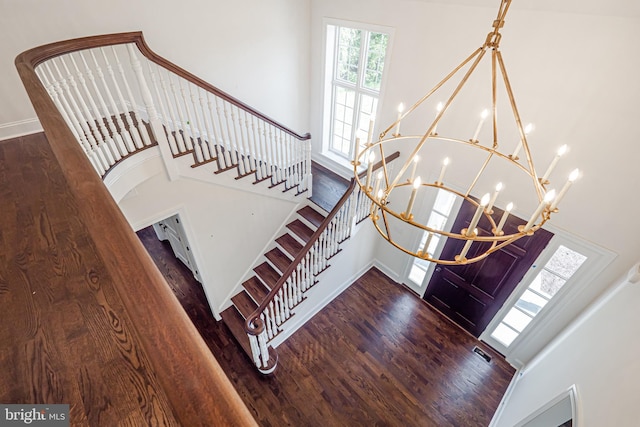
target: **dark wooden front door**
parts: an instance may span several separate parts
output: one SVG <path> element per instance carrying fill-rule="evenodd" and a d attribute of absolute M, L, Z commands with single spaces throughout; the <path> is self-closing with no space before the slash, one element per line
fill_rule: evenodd
<path fill-rule="evenodd" d="M 553 234 L 545 230 L 540 230 L 532 236 L 522 238 L 476 263 L 460 266 L 438 265 L 429 282 L 424 299 L 476 337 L 480 335 L 548 243 Z M 458 231 L 468 226 L 475 210 L 475 206 L 465 200 L 460 210 L 452 229 Z M 464 242 L 449 238 L 444 246 L 441 258 L 451 259 L 462 250 Z M 507 234 L 516 233 L 516 227 L 527 222 L 511 215 L 504 228 Z M 468 253 L 467 258 L 474 256 L 489 244 L 474 243 Z M 490 225 L 484 216 L 477 227 L 480 233 L 488 234 Z M 494 207 L 497 212 L 493 217 L 498 219 L 503 212 Z"/>

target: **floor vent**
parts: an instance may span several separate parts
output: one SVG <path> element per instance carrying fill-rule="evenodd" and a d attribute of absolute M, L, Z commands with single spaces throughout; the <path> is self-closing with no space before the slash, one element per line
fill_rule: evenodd
<path fill-rule="evenodd" d="M 477 354 L 481 357 L 488 363 L 490 363 L 491 360 L 491 356 L 490 356 L 477 346 L 474 346 L 473 351 L 473 352 Z"/>

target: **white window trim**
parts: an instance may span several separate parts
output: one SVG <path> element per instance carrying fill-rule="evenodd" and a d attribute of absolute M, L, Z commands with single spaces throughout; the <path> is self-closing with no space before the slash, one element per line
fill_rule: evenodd
<path fill-rule="evenodd" d="M 333 58 L 328 56 L 327 34 L 328 26 L 340 26 L 359 29 L 368 31 L 385 33 L 389 36 L 381 84 L 378 99 L 378 103 L 376 115 L 376 128 L 373 135 L 378 135 L 377 128 L 380 122 L 390 67 L 395 29 L 391 27 L 326 17 L 322 21 L 323 28 L 322 53 L 323 51 L 322 78 L 322 98 L 321 155 L 322 159 L 320 163 L 326 165 L 325 161 L 329 163 L 330 167 L 343 176 L 350 176 L 354 171 L 350 161 L 330 150 L 331 122 L 330 118 L 332 96 Z"/>
<path fill-rule="evenodd" d="M 507 300 L 488 325 L 479 338 L 500 352 L 509 360 L 517 365 L 521 365 L 521 361 L 513 360 L 511 356 L 526 347 L 530 338 L 546 333 L 547 328 L 557 317 L 565 306 L 590 285 L 591 281 L 616 257 L 615 253 L 599 246 L 585 241 L 565 231 L 551 227 L 545 227 L 555 234 L 547 246 L 539 256 Z M 532 320 L 529 324 L 508 347 L 491 337 L 491 334 L 509 311 L 515 304 L 538 274 L 541 269 L 551 258 L 561 245 L 587 256 L 587 260 L 565 284 L 558 292 Z M 550 336 L 545 339 L 549 342 L 554 336 Z"/>

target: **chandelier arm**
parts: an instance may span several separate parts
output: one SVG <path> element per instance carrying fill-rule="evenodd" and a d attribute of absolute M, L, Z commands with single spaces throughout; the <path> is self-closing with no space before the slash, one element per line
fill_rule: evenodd
<path fill-rule="evenodd" d="M 500 51 L 496 51 L 496 54 L 502 75 L 516 123 L 521 137 L 522 145 L 526 157 L 530 175 L 533 181 L 534 187 L 538 196 L 539 201 L 542 201 L 544 194 L 542 185 L 537 176 L 530 151 L 525 132 L 524 131 L 513 93 L 509 80 L 502 56 Z"/>
<path fill-rule="evenodd" d="M 471 192 L 477 183 L 477 182 L 481 176 L 488 165 L 493 156 L 495 152 L 490 150 L 489 154 L 486 159 L 482 166 L 478 172 L 475 178 L 464 195 L 468 197 Z"/>
<path fill-rule="evenodd" d="M 386 211 L 383 207 L 381 210 L 382 217 L 386 231 L 386 235 L 387 239 L 391 240 L 391 234 L 387 216 L 386 213 Z"/>
<path fill-rule="evenodd" d="M 385 182 L 385 187 L 388 187 L 389 178 L 388 180 L 387 162 L 383 146 L 383 144 L 379 144 L 379 147 L 381 159 L 379 163 L 381 164 Z M 378 195 L 374 194 L 373 196 L 375 197 Z"/>
<path fill-rule="evenodd" d="M 484 45 L 463 63 L 467 63 L 469 59 L 475 58 L 475 59 L 444 105 L 442 109 L 429 127 L 427 131 L 419 141 L 413 151 L 409 156 L 392 183 L 390 187 L 394 187 L 398 182 L 411 163 L 413 159 L 421 149 L 425 142 L 431 135 L 433 129 L 461 90 L 484 56 L 486 50 Z M 452 77 L 456 73 L 450 73 L 438 86 L 438 87 L 443 84 Z M 423 97 L 412 109 L 422 102 L 428 97 Z M 455 71 L 459 70 L 463 64 L 462 64 L 455 69 Z"/>
<path fill-rule="evenodd" d="M 496 149 L 498 148 L 498 139 L 497 102 L 497 56 L 496 58 L 497 49 L 493 49 L 492 52 L 492 105 L 493 143 L 493 148 Z"/>

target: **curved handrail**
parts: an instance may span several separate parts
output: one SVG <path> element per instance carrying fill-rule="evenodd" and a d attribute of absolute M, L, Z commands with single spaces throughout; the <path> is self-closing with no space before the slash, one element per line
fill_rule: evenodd
<path fill-rule="evenodd" d="M 330 224 L 333 219 L 348 201 L 356 185 L 356 179 L 352 178 L 349 185 L 342 196 L 328 215 L 323 220 L 311 237 L 299 252 L 294 259 L 268 294 L 260 304 L 254 311 L 245 321 L 245 330 L 248 334 L 255 335 L 259 335 L 264 329 L 264 323 L 260 317 L 261 314 L 276 297 L 285 285 L 287 280 L 297 268 L 307 254 Z M 383 159 L 387 163 L 399 157 L 400 153 L 396 152 Z M 372 170 L 376 170 L 382 167 L 383 162 L 382 160 L 373 165 Z"/>
<path fill-rule="evenodd" d="M 151 61 L 171 71 L 203 89 L 216 95 L 232 104 L 265 121 L 297 139 L 302 141 L 311 139 L 310 133 L 301 135 L 272 119 L 232 96 L 157 54 L 148 46 L 141 31 L 137 31 L 84 37 L 51 43 L 27 51 L 19 55 L 35 67 L 42 62 L 63 54 L 85 49 L 130 43 L 135 43 L 142 54 Z"/>
<path fill-rule="evenodd" d="M 134 321 L 133 327 L 147 352 L 148 360 L 164 391 L 179 422 L 183 425 L 256 425 L 255 421 L 167 284 L 91 164 L 35 72 L 36 65 L 45 60 L 64 53 L 63 49 L 81 48 L 87 46 L 91 37 L 34 48 L 22 53 L 15 59 L 15 65 L 57 160 L 68 183 L 73 196 L 78 202 L 78 218 L 85 225 L 92 239 L 97 256 L 101 257 L 127 312 Z M 141 33 L 128 33 L 123 35 L 99 36 L 100 43 L 124 43 L 131 41 L 141 43 Z"/>

